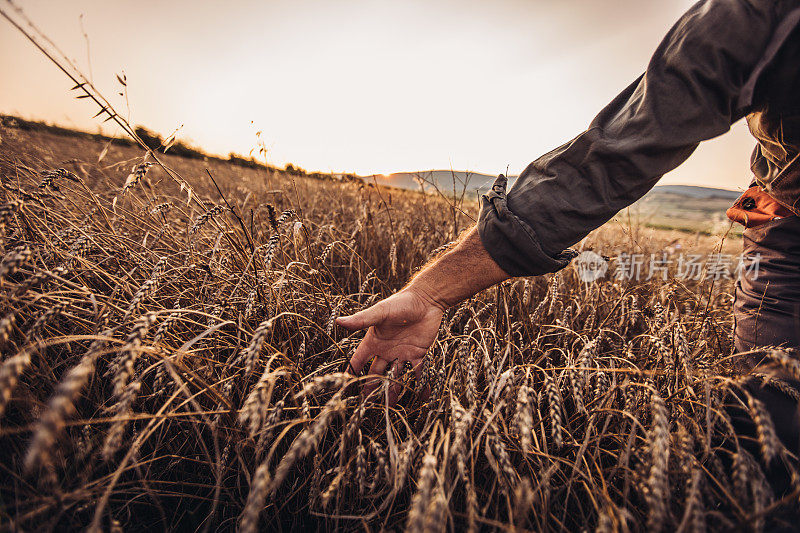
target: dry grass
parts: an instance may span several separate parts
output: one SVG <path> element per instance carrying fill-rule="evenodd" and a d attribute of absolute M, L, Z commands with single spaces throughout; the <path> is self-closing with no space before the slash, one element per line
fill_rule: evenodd
<path fill-rule="evenodd" d="M 604 280 L 585 286 L 570 269 L 546 278 L 511 280 L 448 311 L 419 383 L 410 372 L 385 378 L 405 386 L 398 406 L 386 407 L 384 386 L 366 403 L 357 394 L 363 378 L 341 373 L 361 336 L 335 328 L 334 317 L 357 310 L 391 293 L 470 220 L 437 198 L 346 183 L 293 179 L 283 174 L 219 165 L 210 168 L 228 202 L 222 200 L 199 162 L 166 156 L 163 162 L 194 187 L 193 201 L 157 165 L 146 169 L 136 148 L 112 146 L 98 163 L 99 144 L 3 129 L 0 149 L 2 265 L 0 325 L 0 528 L 25 530 L 83 528 L 241 530 L 311 528 L 443 530 L 514 528 L 536 530 L 687 530 L 768 527 L 781 508 L 797 505 L 797 496 L 779 501 L 766 483 L 759 458 L 794 465 L 759 401 L 741 391 L 734 395 L 758 426 L 752 438 L 735 438 L 723 402 L 741 381 L 731 368 L 731 283 Z M 716 240 L 612 226 L 596 233 L 583 244 L 607 253 L 661 251 L 676 237 L 686 246 L 711 251 Z M 797 374 L 797 362 L 775 351 L 776 365 Z M 765 386 L 784 387 L 775 377 L 764 377 Z"/>

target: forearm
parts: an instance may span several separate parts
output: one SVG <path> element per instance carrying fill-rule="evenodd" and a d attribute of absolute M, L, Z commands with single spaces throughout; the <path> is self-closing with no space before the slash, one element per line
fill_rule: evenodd
<path fill-rule="evenodd" d="M 441 307 L 446 308 L 456 304 L 491 286 L 510 278 L 508 274 L 499 267 L 486 250 L 475 226 L 467 231 L 453 248 L 430 263 L 414 276 L 407 289 L 418 291 Z"/>

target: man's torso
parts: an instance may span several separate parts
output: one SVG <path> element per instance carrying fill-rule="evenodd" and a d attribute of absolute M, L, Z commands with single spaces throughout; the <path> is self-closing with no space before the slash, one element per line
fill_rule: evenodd
<path fill-rule="evenodd" d="M 773 197 L 796 214 L 800 214 L 800 161 L 797 156 L 800 151 L 800 28 L 795 30 L 784 45 L 772 64 L 759 81 L 754 99 L 754 111 L 747 116 L 749 129 L 759 142 L 753 154 L 751 165 L 757 183 Z"/>

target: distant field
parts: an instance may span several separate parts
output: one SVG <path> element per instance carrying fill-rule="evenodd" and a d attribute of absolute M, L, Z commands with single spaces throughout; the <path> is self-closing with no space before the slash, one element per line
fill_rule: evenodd
<path fill-rule="evenodd" d="M 625 224 L 629 219 L 635 224 L 642 224 L 649 227 L 665 229 L 676 229 L 692 233 L 697 232 L 710 235 L 722 234 L 730 230 L 730 236 L 737 237 L 741 235 L 742 226 L 730 223 L 725 214 L 739 193 L 735 193 L 728 198 L 713 197 L 699 198 L 656 188 L 639 201 L 616 216 L 615 220 Z"/>
<path fill-rule="evenodd" d="M 629 222 L 657 229 L 679 230 L 691 233 L 699 232 L 708 235 L 724 233 L 730 229 L 731 236 L 737 236 L 741 234 L 740 226 L 731 227 L 725 215 L 727 209 L 741 193 L 734 191 L 702 187 L 673 185 L 657 186 L 643 198 L 618 215 L 615 219 L 623 224 Z M 476 200 L 478 194 L 484 193 L 491 187 L 495 176 L 460 171 L 432 170 L 419 172 L 401 172 L 374 178 L 380 184 L 412 190 L 424 190 L 429 193 L 438 193 L 452 197 L 454 190 L 457 196 L 463 193 L 467 199 Z M 513 183 L 515 175 L 509 180 Z M 366 178 L 371 182 L 373 178 Z"/>
<path fill-rule="evenodd" d="M 643 198 L 616 216 L 614 220 L 622 224 L 634 224 L 655 229 L 672 230 L 709 235 L 716 235 L 728 232 L 731 237 L 741 236 L 741 226 L 729 224 L 724 213 L 740 193 L 735 191 L 693 186 L 667 185 L 657 186 Z M 472 172 L 441 170 L 413 172 L 400 172 L 387 175 L 363 176 L 359 178 L 353 175 L 308 173 L 297 167 L 291 166 L 282 174 L 320 179 L 341 180 L 354 180 L 368 184 L 377 184 L 393 189 L 425 192 L 463 201 L 468 205 L 475 204 L 479 195 L 488 191 L 496 176 Z M 37 154 L 46 149 L 43 155 L 49 164 L 62 154 L 68 162 L 65 151 L 75 147 L 97 152 L 97 157 L 103 154 L 103 161 L 114 161 L 120 154 L 130 154 L 127 158 L 134 159 L 139 149 L 127 139 L 110 140 L 99 135 L 82 133 L 62 128 L 24 121 L 13 117 L 0 116 L 0 121 L 7 125 L 18 124 L 22 127 L 5 127 L 5 135 L 10 140 L 26 140 Z M 273 173 L 278 170 L 231 153 L 231 159 L 207 156 L 197 149 L 188 149 L 182 145 L 179 153 L 186 152 L 190 157 L 170 153 L 162 156 L 179 167 L 201 171 L 206 166 L 213 168 L 234 168 L 246 178 L 259 168 Z M 124 163 L 115 163 L 117 171 L 124 167 Z M 517 178 L 511 175 L 511 183 Z"/>

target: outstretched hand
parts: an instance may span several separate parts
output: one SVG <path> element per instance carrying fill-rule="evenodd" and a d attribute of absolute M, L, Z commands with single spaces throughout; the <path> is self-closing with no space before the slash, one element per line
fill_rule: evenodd
<path fill-rule="evenodd" d="M 374 357 L 368 372 L 373 375 L 382 375 L 390 364 L 394 364 L 398 376 L 406 361 L 410 362 L 418 380 L 421 376 L 423 358 L 435 339 L 446 307 L 415 288 L 408 287 L 366 309 L 349 316 L 340 317 L 336 322 L 341 326 L 352 331 L 369 328 L 350 361 L 350 366 L 355 374 L 360 374 L 367 362 Z M 399 386 L 391 386 L 389 394 L 389 403 L 395 403 L 399 394 Z M 378 385 L 378 380 L 370 380 L 365 387 L 364 394 L 369 395 Z"/>
<path fill-rule="evenodd" d="M 424 267 L 404 289 L 369 308 L 350 316 L 340 317 L 336 323 L 352 331 L 369 328 L 350 361 L 353 372 L 359 375 L 368 361 L 374 358 L 369 370 L 370 375 L 382 375 L 390 364 L 395 365 L 395 375 L 399 375 L 403 365 L 410 361 L 418 380 L 421 378 L 423 358 L 435 340 L 445 309 L 490 286 L 509 278 L 508 274 L 495 262 L 484 247 L 476 228 L 472 227 L 464 233 L 454 247 Z M 395 403 L 399 394 L 399 386 L 395 385 L 389 389 L 389 403 Z M 368 396 L 378 385 L 378 379 L 370 379 L 363 391 Z"/>

